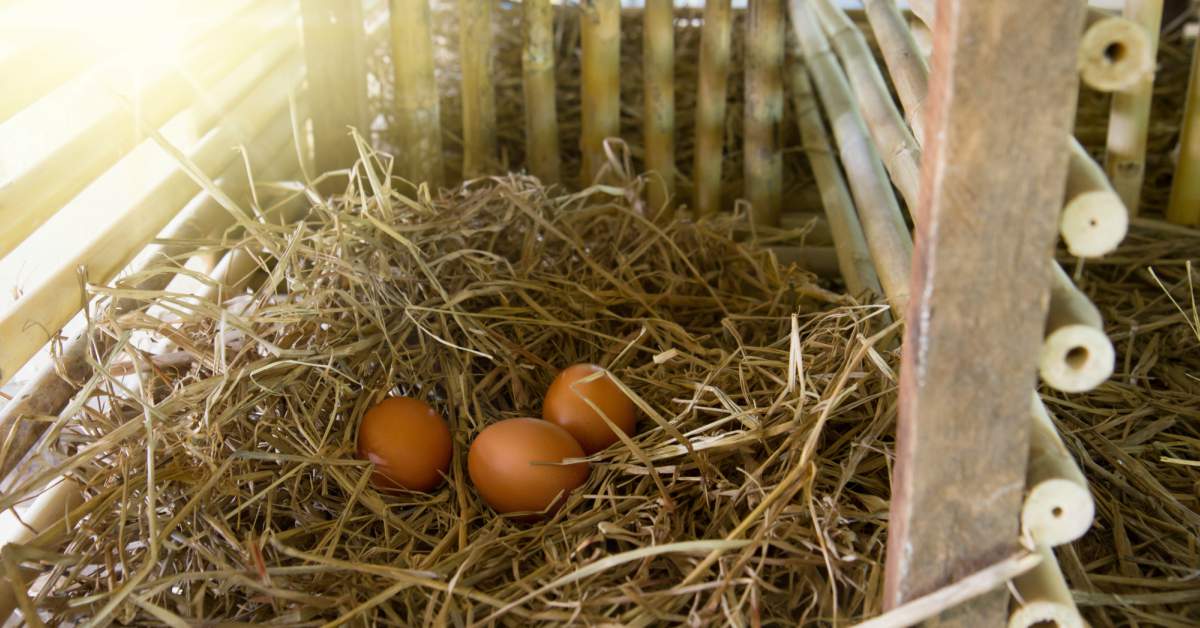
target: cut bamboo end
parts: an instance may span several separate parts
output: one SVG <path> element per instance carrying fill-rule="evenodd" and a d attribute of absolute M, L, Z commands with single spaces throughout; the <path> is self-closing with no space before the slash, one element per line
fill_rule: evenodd
<path fill-rule="evenodd" d="M 1009 628 L 1030 628 L 1037 626 L 1053 625 L 1059 628 L 1081 628 L 1085 625 L 1067 587 L 1066 582 L 1053 551 L 1047 547 L 1043 546 L 1037 549 L 1043 559 L 1035 568 L 1015 578 L 1013 583 L 1020 601 L 1010 617 L 1008 624 Z"/>
<path fill-rule="evenodd" d="M 1113 95 L 1108 126 L 1105 168 L 1114 188 L 1121 197 L 1131 216 L 1137 216 L 1145 176 L 1146 148 L 1155 80 L 1152 72 L 1149 77 L 1130 90 Z M 1141 26 L 1148 36 L 1151 48 L 1150 54 L 1156 57 L 1164 5 L 1163 0 L 1125 0 L 1124 16 Z"/>
<path fill-rule="evenodd" d="M 1028 489 L 1021 515 L 1022 529 L 1037 545 L 1055 546 L 1074 541 L 1085 534 L 1094 520 L 1095 505 L 1087 482 L 1078 464 L 1063 442 L 1041 398 L 1036 393 L 1032 395 L 1029 457 L 1026 480 Z"/>
<path fill-rule="evenodd" d="M 1166 215 L 1168 221 L 1176 224 L 1189 225 L 1200 225 L 1200 44 L 1194 50 L 1180 140 L 1180 152 Z"/>
<path fill-rule="evenodd" d="M 1039 373 L 1043 381 L 1057 390 L 1074 393 L 1091 390 L 1108 379 L 1113 374 L 1115 355 L 1111 342 L 1101 329 L 1082 324 L 1072 324 L 1059 327 L 1045 336 L 1038 359 Z"/>
<path fill-rule="evenodd" d="M 1135 87 L 1150 75 L 1154 68 L 1153 47 L 1145 30 L 1133 21 L 1120 17 L 1110 16 L 1098 19 L 1090 24 L 1083 35 L 1079 49 L 1079 62 L 1080 76 L 1084 83 L 1096 90 L 1104 92 L 1126 91 Z"/>
<path fill-rule="evenodd" d="M 1061 235 L 1071 254 L 1080 257 L 1099 257 L 1116 249 L 1127 233 L 1128 227 L 1128 212 L 1120 198 L 1113 192 L 1106 190 L 1095 190 L 1074 196 L 1068 201 L 1061 214 L 1060 225 Z"/>

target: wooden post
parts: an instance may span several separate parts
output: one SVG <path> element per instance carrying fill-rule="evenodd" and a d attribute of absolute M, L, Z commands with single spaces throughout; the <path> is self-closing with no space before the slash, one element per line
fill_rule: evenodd
<path fill-rule="evenodd" d="M 464 179 L 475 177 L 486 173 L 488 168 L 495 160 L 497 147 L 496 130 L 495 92 L 493 80 L 492 27 L 495 0 L 459 0 L 460 52 L 462 79 L 462 107 L 464 152 L 463 175 Z"/>
<path fill-rule="evenodd" d="M 778 225 L 782 192 L 782 156 L 779 136 L 783 109 L 783 97 L 781 72 L 783 47 L 784 19 L 781 0 L 754 0 L 749 3 L 747 27 L 745 37 L 746 49 L 744 144 L 744 167 L 745 195 L 751 206 L 751 218 L 759 224 Z"/>
<path fill-rule="evenodd" d="M 675 164 L 674 43 L 673 0 L 647 0 L 644 13 L 644 92 L 645 96 L 644 129 L 646 158 L 645 169 L 652 174 L 647 184 L 647 197 L 651 215 L 666 218 L 671 214 L 671 198 L 675 192 Z"/>
<path fill-rule="evenodd" d="M 1178 224 L 1191 225 L 1200 224 L 1200 45 L 1196 45 L 1194 53 L 1181 134 L 1179 159 L 1176 169 L 1166 217 L 1168 221 Z"/>
<path fill-rule="evenodd" d="M 582 66 L 582 182 L 585 186 L 591 184 L 606 160 L 602 143 L 606 138 L 618 136 L 620 132 L 620 17 L 621 8 L 619 0 L 590 0 L 582 5 L 581 16 Z"/>
<path fill-rule="evenodd" d="M 397 157 L 398 174 L 416 185 L 427 183 L 434 189 L 442 184 L 444 173 L 438 92 L 434 71 L 435 66 L 431 18 L 428 0 L 390 0 L 391 45 L 395 80 L 395 102 L 398 110 L 396 116 L 401 152 Z"/>
<path fill-rule="evenodd" d="M 1114 188 L 1121 198 L 1131 217 L 1137 216 L 1145 173 L 1145 157 L 1155 75 L 1151 72 L 1139 83 L 1127 91 L 1118 92 L 1113 95 L 1108 130 L 1105 169 Z M 1149 51 L 1152 58 L 1156 57 L 1163 12 L 1163 0 L 1125 0 L 1124 16 L 1144 29 L 1148 37 Z"/>
<path fill-rule="evenodd" d="M 697 215 L 710 215 L 720 210 L 724 131 L 729 67 L 732 14 L 731 0 L 707 0 L 704 8 L 698 76 L 698 97 L 695 115 L 695 148 L 693 174 L 694 190 L 694 209 Z"/>
<path fill-rule="evenodd" d="M 305 59 L 313 125 L 314 163 L 318 173 L 349 168 L 360 158 L 347 127 L 353 127 L 364 133 L 368 132 L 365 36 L 361 0 L 301 0 Z M 336 192 L 338 186 L 344 187 L 344 181 L 330 178 L 321 186 L 323 194 Z"/>
<path fill-rule="evenodd" d="M 526 160 L 530 172 L 545 184 L 558 183 L 560 176 L 559 160 L 560 156 L 559 131 L 556 102 L 554 27 L 554 9 L 549 0 L 524 0 L 523 4 L 523 26 L 524 36 L 522 60 L 524 83 L 526 138 Z"/>
<path fill-rule="evenodd" d="M 935 590 L 1017 551 L 1018 524 L 1028 456 L 1029 400 L 1035 384 L 1035 361 L 1047 310 L 1051 258 L 1069 157 L 1063 139 L 1071 130 L 1077 90 L 1076 52 L 1084 2 L 1044 3 L 1034 12 L 1024 3 L 942 1 L 938 7 L 921 201 L 917 208 L 918 232 L 900 386 L 899 417 L 885 588 L 885 606 L 890 608 Z M 1005 622 L 1008 592 L 999 590 L 941 616 L 951 625 L 992 626 Z"/>

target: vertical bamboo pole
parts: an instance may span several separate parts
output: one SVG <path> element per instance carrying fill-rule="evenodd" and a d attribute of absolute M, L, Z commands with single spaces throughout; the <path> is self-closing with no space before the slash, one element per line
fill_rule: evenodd
<path fill-rule="evenodd" d="M 1167 215 L 1168 221 L 1179 224 L 1192 225 L 1200 224 L 1200 43 L 1195 48 L 1181 133 L 1179 161 L 1176 168 Z"/>
<path fill-rule="evenodd" d="M 1145 173 L 1145 156 L 1154 85 L 1154 75 L 1152 71 L 1139 83 L 1127 91 L 1114 93 L 1112 100 L 1107 138 L 1107 147 L 1105 169 L 1113 187 L 1122 200 L 1130 216 L 1137 216 Z M 1125 0 L 1124 16 L 1144 29 L 1148 37 L 1149 51 L 1152 58 L 1156 57 L 1163 12 L 1163 0 Z"/>
<path fill-rule="evenodd" d="M 530 172 L 546 184 L 558 183 L 560 176 L 559 132 L 556 102 L 554 27 L 554 9 L 549 0 L 526 0 L 522 3 L 524 37 L 522 58 L 524 86 L 527 161 Z"/>
<path fill-rule="evenodd" d="M 592 182 L 605 162 L 603 140 L 620 134 L 620 0 L 590 0 L 585 2 L 581 12 L 582 64 L 582 146 L 583 167 L 582 178 L 585 185 Z"/>
<path fill-rule="evenodd" d="M 1079 466 L 1063 442 L 1041 398 L 1035 392 L 1032 396 L 1030 446 L 1026 480 L 1026 495 L 1021 514 L 1022 531 L 1038 545 L 1055 546 L 1075 541 L 1086 533 L 1094 519 L 1095 505 L 1087 482 Z"/>
<path fill-rule="evenodd" d="M 675 151 L 674 142 L 675 120 L 674 87 L 674 45 L 673 0 L 647 0 L 644 12 L 644 87 L 645 99 L 644 128 L 647 171 L 654 173 L 648 184 L 647 198 L 652 216 L 670 217 L 671 212 L 670 202 L 675 190 Z"/>
<path fill-rule="evenodd" d="M 1060 215 L 1060 233 L 1070 252 L 1074 255 L 1082 257 L 1097 257 L 1115 250 L 1127 233 L 1129 217 L 1127 210 L 1102 169 L 1074 137 L 1069 143 L 1070 157 L 1064 207 Z"/>
<path fill-rule="evenodd" d="M 1080 42 L 1078 57 L 1081 80 L 1096 91 L 1109 92 L 1126 91 L 1134 88 L 1153 73 L 1155 61 L 1148 35 L 1140 25 L 1128 19 L 1092 10 L 1088 17 L 1088 25 Z"/>
<path fill-rule="evenodd" d="M 732 13 L 730 0 L 707 0 L 704 8 L 698 76 L 698 97 L 695 116 L 695 149 L 693 175 L 695 212 L 700 216 L 713 214 L 720 210 L 723 147 L 729 66 Z"/>
<path fill-rule="evenodd" d="M 495 92 L 493 80 L 492 27 L 494 7 L 494 0 L 459 0 L 460 52 L 462 79 L 462 106 L 464 153 L 463 178 L 470 178 L 484 174 L 496 157 L 496 125 Z"/>
<path fill-rule="evenodd" d="M 431 18 L 428 0 L 390 0 L 390 16 L 392 56 L 395 79 L 395 100 L 398 111 L 397 124 L 401 144 L 398 162 L 399 174 L 415 184 L 428 183 L 433 187 L 440 186 L 444 177 L 438 93 L 434 71 L 435 65 Z"/>
<path fill-rule="evenodd" d="M 1008 628 L 1031 628 L 1035 626 L 1051 625 L 1060 628 L 1083 628 L 1085 624 L 1073 600 L 1053 551 L 1049 546 L 1038 546 L 1038 552 L 1044 557 L 1038 566 L 1013 580 L 1013 585 L 1020 596 L 1021 601 L 1009 617 Z"/>
<path fill-rule="evenodd" d="M 749 4 L 745 42 L 746 48 L 744 141 L 744 165 L 745 195 L 751 206 L 751 219 L 760 224 L 777 225 L 779 221 L 782 189 L 782 159 L 779 135 L 781 128 L 783 101 L 781 68 L 782 64 L 784 19 L 781 0 L 752 0 Z"/>

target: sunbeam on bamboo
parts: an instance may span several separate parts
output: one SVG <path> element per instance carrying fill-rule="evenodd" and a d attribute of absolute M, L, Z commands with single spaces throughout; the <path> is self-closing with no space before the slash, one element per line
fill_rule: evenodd
<path fill-rule="evenodd" d="M 522 61 L 525 114 L 527 162 L 530 172 L 544 183 L 549 184 L 557 183 L 560 177 L 559 130 L 556 101 L 554 30 L 554 12 L 550 0 L 526 0 L 522 3 L 523 17 L 523 42 Z"/>
<path fill-rule="evenodd" d="M 435 67 L 430 9 L 427 0 L 390 0 L 390 13 L 392 58 L 404 61 L 393 64 L 395 79 L 396 124 L 401 147 L 398 156 L 399 174 L 415 184 L 427 183 L 434 187 L 440 186 L 443 178 L 443 157 L 438 92 L 434 71 Z"/>
<path fill-rule="evenodd" d="M 580 13 L 582 49 L 582 178 L 585 185 L 591 183 L 605 162 L 603 142 L 606 138 L 619 136 L 620 78 L 620 0 L 593 0 L 584 4 Z"/>
<path fill-rule="evenodd" d="M 779 223 L 782 189 L 782 156 L 779 136 L 783 109 L 782 72 L 784 20 L 781 0 L 760 0 L 749 4 L 746 38 L 744 146 L 745 194 L 751 205 L 751 217 L 756 223 L 774 225 Z"/>
<path fill-rule="evenodd" d="M 675 121 L 674 66 L 674 13 L 672 0 L 647 0 L 644 12 L 644 87 L 645 101 L 644 124 L 646 170 L 651 173 L 647 188 L 647 198 L 652 215 L 667 219 L 671 214 L 671 205 L 675 190 L 675 148 L 674 143 Z"/>
<path fill-rule="evenodd" d="M 695 143 L 693 175 L 695 212 L 699 215 L 708 215 L 720 211 L 723 150 L 728 76 L 729 72 L 732 13 L 730 0 L 707 0 L 704 8 L 697 82 L 698 94 L 695 115 Z"/>
<path fill-rule="evenodd" d="M 460 56 L 461 61 L 463 134 L 464 149 L 463 176 L 469 178 L 484 174 L 497 155 L 495 92 L 493 81 L 492 28 L 494 1 L 459 0 Z"/>

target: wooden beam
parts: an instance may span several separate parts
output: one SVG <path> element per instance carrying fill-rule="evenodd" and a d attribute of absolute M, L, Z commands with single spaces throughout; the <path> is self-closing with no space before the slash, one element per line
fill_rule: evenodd
<path fill-rule="evenodd" d="M 429 0 L 390 0 L 391 49 L 393 59 L 401 61 L 393 63 L 397 130 L 403 151 L 397 157 L 398 174 L 415 185 L 427 183 L 435 189 L 443 183 L 444 171 L 439 100 L 436 80 L 432 25 Z"/>
<path fill-rule="evenodd" d="M 580 11 L 582 68 L 582 130 L 581 134 L 582 168 L 581 183 L 585 186 L 590 185 L 606 161 L 603 145 L 604 139 L 620 135 L 620 17 L 621 9 L 619 0 L 592 0 L 583 4 Z"/>
<path fill-rule="evenodd" d="M 355 127 L 362 133 L 368 133 L 369 118 L 367 105 L 365 32 L 361 0 L 300 0 L 303 25 L 304 49 L 309 93 L 312 103 L 314 165 L 317 173 L 349 168 L 358 160 L 358 153 L 347 127 Z M 330 177 L 321 185 L 323 193 L 334 193 L 341 181 Z"/>
<path fill-rule="evenodd" d="M 1064 140 L 1072 126 L 1078 83 L 1075 57 L 1085 4 L 1081 2 L 1044 3 L 1034 12 L 1026 3 L 941 1 L 938 6 L 921 200 L 917 208 L 918 232 L 901 376 L 896 470 L 893 485 L 884 603 L 888 609 L 940 588 L 1018 550 L 1018 525 L 1029 447 L 1029 400 L 1035 385 L 1035 362 L 1047 310 L 1053 247 L 1069 159 Z M 945 623 L 966 626 L 1002 625 L 1006 619 L 1007 593 L 1000 590 L 941 616 Z"/>

